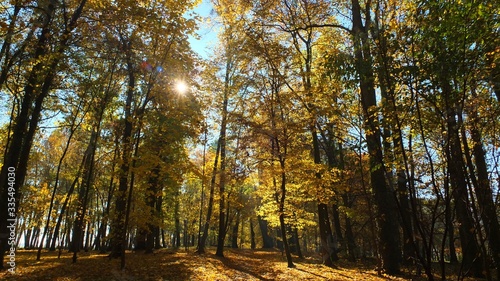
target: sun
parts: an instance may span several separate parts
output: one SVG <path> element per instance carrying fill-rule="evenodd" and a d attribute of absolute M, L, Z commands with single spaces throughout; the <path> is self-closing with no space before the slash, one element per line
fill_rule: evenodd
<path fill-rule="evenodd" d="M 180 93 L 178 94 L 183 94 L 187 92 L 188 91 L 188 87 L 184 81 L 177 81 L 175 84 L 175 88 L 176 92 Z"/>

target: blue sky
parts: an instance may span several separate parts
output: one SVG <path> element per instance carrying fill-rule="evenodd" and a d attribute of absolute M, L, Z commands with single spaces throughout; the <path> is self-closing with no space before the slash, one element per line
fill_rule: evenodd
<path fill-rule="evenodd" d="M 194 11 L 203 19 L 199 23 L 199 29 L 197 32 L 200 38 L 198 39 L 190 36 L 188 40 L 193 50 L 199 54 L 203 58 L 208 58 L 212 53 L 211 48 L 217 41 L 217 32 L 218 28 L 215 24 L 215 22 L 210 19 L 214 17 L 211 15 L 212 7 L 210 0 L 203 0 L 201 4 L 196 7 Z"/>

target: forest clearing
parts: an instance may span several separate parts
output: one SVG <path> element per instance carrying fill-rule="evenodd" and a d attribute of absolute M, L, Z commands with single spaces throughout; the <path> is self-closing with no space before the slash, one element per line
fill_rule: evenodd
<path fill-rule="evenodd" d="M 39 280 L 471 280 L 499 281 L 500 265 L 500 1 L 482 0 L 111 0 L 0 0 L 0 279 Z"/>

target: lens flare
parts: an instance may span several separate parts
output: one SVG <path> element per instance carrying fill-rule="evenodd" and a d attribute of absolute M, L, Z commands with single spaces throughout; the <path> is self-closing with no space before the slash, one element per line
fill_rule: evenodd
<path fill-rule="evenodd" d="M 183 94 L 187 92 L 188 91 L 188 87 L 184 81 L 177 81 L 175 85 L 175 89 L 179 94 Z"/>

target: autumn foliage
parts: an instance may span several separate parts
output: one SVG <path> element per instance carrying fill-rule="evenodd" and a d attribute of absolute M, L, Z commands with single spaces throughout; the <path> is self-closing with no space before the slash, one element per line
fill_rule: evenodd
<path fill-rule="evenodd" d="M 401 0 L 352 1 L 306 0 L 230 1 L 30 0 L 11 0 L 0 4 L 0 225 L 1 279 L 26 280 L 298 280 L 459 279 L 470 278 L 496 280 L 500 270 L 499 173 L 500 149 L 500 39 L 499 4 L 494 1 Z M 195 52 L 196 38 L 213 38 L 208 53 Z"/>

